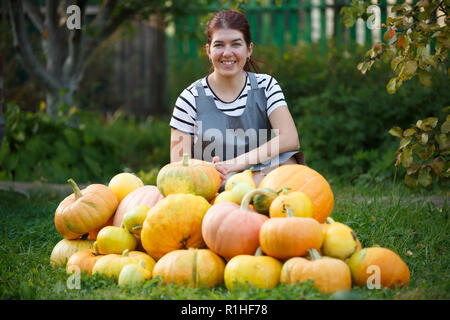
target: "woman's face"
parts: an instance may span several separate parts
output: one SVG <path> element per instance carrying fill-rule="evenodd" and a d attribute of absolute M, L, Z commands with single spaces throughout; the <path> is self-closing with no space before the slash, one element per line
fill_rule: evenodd
<path fill-rule="evenodd" d="M 245 41 L 242 32 L 232 29 L 218 29 L 212 34 L 211 44 L 206 44 L 206 51 L 211 61 L 214 68 L 214 71 L 223 76 L 230 77 L 239 74 L 243 69 L 247 60 L 252 55 L 253 42 L 248 47 Z"/>

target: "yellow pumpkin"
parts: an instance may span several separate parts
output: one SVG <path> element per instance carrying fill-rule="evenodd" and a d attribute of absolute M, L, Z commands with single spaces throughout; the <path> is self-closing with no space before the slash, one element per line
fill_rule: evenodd
<path fill-rule="evenodd" d="M 244 182 L 249 183 L 253 190 L 254 189 L 256 188 L 252 175 L 253 168 L 250 168 L 238 173 L 233 174 L 232 176 L 228 178 L 225 184 L 225 191 L 231 191 L 233 187 L 233 183 L 240 182 Z"/>
<path fill-rule="evenodd" d="M 112 226 L 107 226 L 100 230 L 98 234 L 97 239 L 94 245 L 100 254 L 119 254 L 126 250 L 133 251 L 136 247 L 137 243 L 136 239 L 129 231 L 124 228 Z"/>
<path fill-rule="evenodd" d="M 159 259 L 167 253 L 178 249 L 197 248 L 201 248 L 205 246 L 202 236 L 202 221 L 206 211 L 212 206 L 205 198 L 191 194 L 171 194 L 157 203 L 148 213 L 143 226 L 141 234 L 141 240 L 144 250 L 155 259 Z"/>
<path fill-rule="evenodd" d="M 346 263 L 338 259 L 326 257 L 321 257 L 315 249 L 308 250 L 311 260 L 301 257 L 294 257 L 287 260 L 283 265 L 280 277 L 280 283 L 293 284 L 298 281 L 300 283 L 305 282 L 309 280 L 313 280 L 313 286 L 317 288 L 323 293 L 327 293 L 339 291 L 347 291 L 351 289 L 352 282 L 350 270 Z"/>
<path fill-rule="evenodd" d="M 228 290 L 232 290 L 238 286 L 242 286 L 247 287 L 249 284 L 262 289 L 271 289 L 278 285 L 280 278 L 280 274 L 282 266 L 281 262 L 274 258 L 269 256 L 263 256 L 260 246 L 254 255 L 238 255 L 230 259 L 225 266 L 224 277 L 225 284 Z"/>
<path fill-rule="evenodd" d="M 132 264 L 139 264 L 142 260 L 147 271 L 152 272 L 156 262 L 148 255 L 142 252 L 138 251 L 131 251 L 125 250 L 121 255 L 117 254 L 109 254 L 105 255 L 98 260 L 95 264 L 92 270 L 92 274 L 103 274 L 109 277 L 114 277 L 118 278 L 122 269 L 125 265 Z"/>
<path fill-rule="evenodd" d="M 191 287 L 213 287 L 223 283 L 223 279 L 225 264 L 221 258 L 209 249 L 192 249 L 176 250 L 168 253 L 158 260 L 153 271 L 153 277 L 161 276 L 164 283 L 173 283 L 180 285 Z"/>
<path fill-rule="evenodd" d="M 293 215 L 299 217 L 312 217 L 313 210 L 313 206 L 311 200 L 304 192 L 296 191 L 289 193 L 285 188 L 272 202 L 269 209 L 269 213 L 270 217 L 287 217 L 287 210 L 292 210 Z"/>
<path fill-rule="evenodd" d="M 214 200 L 213 204 L 216 204 L 222 202 L 233 202 L 233 199 L 231 190 L 229 191 L 224 191 L 218 194 L 217 196 Z"/>
<path fill-rule="evenodd" d="M 50 258 L 50 264 L 54 267 L 60 266 L 64 265 L 71 256 L 75 253 L 82 250 L 87 249 L 92 249 L 94 246 L 94 241 L 90 240 L 74 240 L 62 239 L 55 245 L 52 251 Z"/>
<path fill-rule="evenodd" d="M 118 282 L 119 286 L 123 287 L 128 286 L 133 286 L 141 284 L 152 277 L 152 272 L 146 269 L 144 265 L 142 259 L 139 264 L 129 264 L 124 266 L 121 271 L 119 275 Z"/>
<path fill-rule="evenodd" d="M 124 172 L 116 175 L 109 182 L 108 186 L 116 195 L 120 203 L 120 201 L 131 192 L 145 185 L 142 180 L 137 176 L 131 173 Z"/>
<path fill-rule="evenodd" d="M 324 225 L 324 239 L 322 247 L 322 251 L 324 255 L 344 260 L 348 258 L 356 251 L 361 249 L 361 245 L 355 233 L 351 228 L 344 224 L 339 222 L 335 222 L 330 216 L 326 219 L 328 223 Z"/>
<path fill-rule="evenodd" d="M 182 193 L 198 195 L 203 197 L 209 201 L 214 198 L 221 185 L 220 175 L 214 166 L 210 163 L 205 161 L 194 159 L 189 159 L 188 154 L 184 154 L 181 161 L 167 164 L 158 172 L 157 181 L 157 186 L 162 194 L 165 196 Z"/>
<path fill-rule="evenodd" d="M 150 208 L 146 205 L 144 204 L 140 204 L 133 208 L 127 212 L 125 214 L 123 218 L 123 225 L 129 232 L 134 234 L 140 236 L 143 224 Z"/>

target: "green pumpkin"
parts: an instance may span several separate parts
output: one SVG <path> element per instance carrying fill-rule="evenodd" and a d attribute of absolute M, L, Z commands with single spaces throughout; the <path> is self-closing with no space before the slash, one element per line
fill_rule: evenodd
<path fill-rule="evenodd" d="M 278 195 L 278 193 L 272 189 L 270 188 L 260 188 L 261 193 L 259 193 L 253 196 L 252 201 L 253 204 L 256 211 L 260 213 L 264 214 L 268 216 L 269 214 L 269 209 L 272 202 Z"/>

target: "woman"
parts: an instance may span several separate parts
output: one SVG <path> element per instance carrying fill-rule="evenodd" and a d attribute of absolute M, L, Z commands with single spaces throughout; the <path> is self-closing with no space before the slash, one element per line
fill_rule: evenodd
<path fill-rule="evenodd" d="M 221 175 L 222 180 L 249 167 L 253 167 L 253 178 L 257 186 L 267 173 L 281 164 L 290 164 L 302 162 L 298 150 L 300 146 L 297 130 L 284 98 L 282 91 L 276 80 L 269 75 L 250 72 L 251 66 L 256 72 L 260 72 L 252 55 L 253 47 L 248 20 L 244 15 L 234 10 L 218 11 L 207 24 L 207 43 L 205 48 L 213 69 L 212 73 L 193 83 L 181 93 L 177 100 L 171 121 L 171 162 L 180 160 L 184 152 L 194 158 L 212 162 Z"/>

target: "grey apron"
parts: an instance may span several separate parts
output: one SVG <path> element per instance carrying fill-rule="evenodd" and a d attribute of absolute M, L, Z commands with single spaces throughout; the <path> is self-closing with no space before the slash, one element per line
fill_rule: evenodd
<path fill-rule="evenodd" d="M 197 93 L 196 102 L 197 121 L 195 131 L 195 141 L 193 145 L 193 158 L 211 162 L 214 156 L 219 156 L 220 161 L 232 159 L 244 153 L 248 152 L 270 140 L 275 134 L 271 132 L 271 126 L 266 112 L 267 102 L 263 88 L 259 88 L 255 75 L 251 72 L 247 72 L 250 79 L 251 88 L 248 92 L 247 101 L 243 114 L 239 116 L 229 116 L 217 108 L 212 96 L 207 96 L 200 79 L 196 82 Z M 298 154 L 300 151 L 291 151 L 282 153 L 266 162 L 248 166 L 248 168 L 252 167 L 256 171 L 276 166 L 285 162 L 294 155 Z"/>

